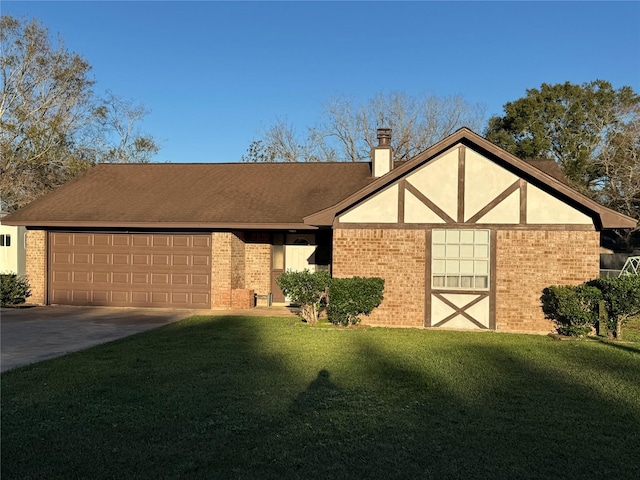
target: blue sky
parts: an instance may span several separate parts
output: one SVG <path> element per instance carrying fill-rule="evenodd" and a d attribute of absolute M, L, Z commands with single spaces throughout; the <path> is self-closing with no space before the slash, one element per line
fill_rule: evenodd
<path fill-rule="evenodd" d="M 145 104 L 152 111 L 141 127 L 161 141 L 162 150 L 154 160 L 178 162 L 236 162 L 262 130 L 281 116 L 301 130 L 319 121 L 323 103 L 335 94 L 347 94 L 364 101 L 378 92 L 400 91 L 413 95 L 425 92 L 439 96 L 462 95 L 468 102 L 485 104 L 488 116 L 502 113 L 502 106 L 525 95 L 526 88 L 537 88 L 543 83 L 582 83 L 600 78 L 611 82 L 616 89 L 627 84 L 640 93 L 640 2 L 300 2 L 293 2 L 45 1 L 38 2 L 3 0 L 0 13 L 39 19 L 55 35 L 60 35 L 69 50 L 79 53 L 91 64 L 98 94 L 107 90 Z"/>

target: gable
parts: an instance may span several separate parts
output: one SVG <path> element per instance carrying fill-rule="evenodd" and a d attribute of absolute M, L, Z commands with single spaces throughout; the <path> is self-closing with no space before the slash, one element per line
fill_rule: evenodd
<path fill-rule="evenodd" d="M 594 221 L 592 217 L 570 204 L 546 186 L 535 182 L 535 178 L 518 175 L 514 170 L 500 164 L 481 151 L 459 142 L 435 156 L 416 163 L 413 168 L 370 196 L 363 199 L 337 215 L 338 224 L 467 224 L 490 225 L 570 225 L 585 228 L 594 228 Z"/>

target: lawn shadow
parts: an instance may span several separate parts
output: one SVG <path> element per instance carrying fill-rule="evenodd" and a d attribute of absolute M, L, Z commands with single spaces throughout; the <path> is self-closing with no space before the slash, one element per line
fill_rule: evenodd
<path fill-rule="evenodd" d="M 590 337 L 588 338 L 593 339 L 602 344 L 618 349 L 626 351 L 631 353 L 640 354 L 640 347 L 636 346 L 637 344 L 628 343 L 624 343 L 623 341 L 610 340 L 599 337 Z"/>
<path fill-rule="evenodd" d="M 411 332 L 379 329 L 357 330 L 308 329 L 296 319 L 229 317 L 194 317 L 133 338 L 98 347 L 73 357 L 46 362 L 36 369 L 3 377 L 2 478 L 214 478 L 263 479 L 368 478 L 372 479 L 489 478 L 635 478 L 640 441 L 640 408 L 597 390 L 553 367 L 567 348 L 564 342 L 549 342 L 549 365 L 525 354 L 531 340 L 502 344 L 504 336 L 477 335 L 475 340 L 464 334 L 437 332 Z M 588 364 L 587 356 L 600 371 L 616 367 L 597 358 L 606 349 L 592 348 L 576 352 L 570 361 Z M 627 389 L 637 370 L 615 380 Z M 402 335 L 410 335 L 413 340 L 404 343 Z"/>

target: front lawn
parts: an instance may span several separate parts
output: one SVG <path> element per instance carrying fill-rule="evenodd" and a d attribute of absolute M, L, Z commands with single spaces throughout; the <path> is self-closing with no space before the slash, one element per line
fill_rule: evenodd
<path fill-rule="evenodd" d="M 176 324 L 74 354 L 2 374 L 1 473 L 3 480 L 35 478 L 49 479 L 106 478 L 369 479 L 541 479 L 636 479 L 640 469 L 640 345 L 636 343 L 609 343 L 599 340 L 559 341 L 544 336 L 370 328 L 346 329 L 308 327 L 295 318 L 193 317 Z"/>

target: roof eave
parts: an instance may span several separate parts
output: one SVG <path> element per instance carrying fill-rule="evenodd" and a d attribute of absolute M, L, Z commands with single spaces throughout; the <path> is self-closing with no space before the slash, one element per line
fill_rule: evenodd
<path fill-rule="evenodd" d="M 187 229 L 226 230 L 316 230 L 317 227 L 298 222 L 284 223 L 262 223 L 240 222 L 112 222 L 90 221 L 32 221 L 24 220 L 22 221 L 2 222 L 6 225 L 19 226 L 24 226 L 31 229 L 74 228 L 95 229 L 95 228 L 106 229 L 144 229 L 153 230 L 176 229 L 189 230 Z"/>

